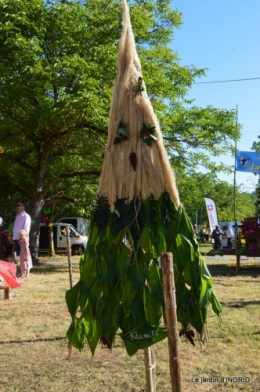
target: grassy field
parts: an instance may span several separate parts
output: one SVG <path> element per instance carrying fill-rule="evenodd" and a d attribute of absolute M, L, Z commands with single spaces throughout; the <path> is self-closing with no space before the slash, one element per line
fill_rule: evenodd
<path fill-rule="evenodd" d="M 203 244 L 204 243 L 199 243 L 199 246 L 200 252 L 202 255 L 206 254 L 212 250 L 213 248 L 211 243 L 207 243 Z"/>
<path fill-rule="evenodd" d="M 25 280 L 21 288 L 11 291 L 15 296 L 9 300 L 0 299 L 0 353 L 0 392 L 47 392 L 51 391 L 64 392 L 137 392 L 146 391 L 143 355 L 142 350 L 130 359 L 127 355 L 119 337 L 116 339 L 115 346 L 112 351 L 99 346 L 93 358 L 87 348 L 82 354 L 73 348 L 71 360 L 67 360 L 68 356 L 66 333 L 70 320 L 64 298 L 65 292 L 69 287 L 69 278 L 67 264 L 62 262 L 62 258 L 58 256 L 48 261 L 58 261 L 52 264 L 42 260 L 32 271 L 30 279 Z M 240 276 L 235 276 L 235 266 L 220 264 L 208 265 L 213 277 L 215 291 L 223 307 L 223 323 L 220 328 L 215 317 L 209 318 L 208 325 L 210 340 L 201 348 L 197 339 L 195 348 L 185 338 L 181 338 L 181 363 L 183 391 L 251 391 L 255 392 L 260 390 L 259 362 L 260 342 L 260 267 L 248 264 L 242 268 Z M 169 368 L 167 340 L 156 345 L 156 366 L 157 392 L 171 392 Z M 73 283 L 79 279 L 78 258 L 73 256 Z M 243 382 L 239 382 L 235 377 L 244 377 Z"/>

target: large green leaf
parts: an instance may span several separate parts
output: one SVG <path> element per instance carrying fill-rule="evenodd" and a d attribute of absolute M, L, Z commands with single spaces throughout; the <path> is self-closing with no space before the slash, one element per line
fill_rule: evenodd
<path fill-rule="evenodd" d="M 77 310 L 78 306 L 79 287 L 79 283 L 80 285 L 79 281 L 77 284 L 73 286 L 70 290 L 66 291 L 65 297 L 68 309 L 70 313 L 71 317 L 75 317 L 74 316 Z"/>
<path fill-rule="evenodd" d="M 137 291 L 141 291 L 144 286 L 147 278 L 148 273 L 149 259 L 148 259 L 146 254 L 141 250 L 143 249 L 139 249 L 137 254 L 132 253 L 127 270 L 127 274 L 128 278 L 131 283 L 132 287 Z"/>
<path fill-rule="evenodd" d="M 164 306 L 164 300 L 163 285 L 161 277 L 159 270 L 159 265 L 158 260 L 153 260 L 150 265 L 148 273 L 148 284 L 152 294 L 153 298 L 162 306 Z"/>
<path fill-rule="evenodd" d="M 67 336 L 69 341 L 80 351 L 82 351 L 84 347 L 85 339 L 85 330 L 84 325 L 81 320 L 75 319 L 74 318 L 74 323 L 70 325 L 70 326 L 67 332 Z"/>
<path fill-rule="evenodd" d="M 92 316 L 91 320 L 85 320 L 84 323 L 85 329 L 85 333 L 92 355 L 94 355 L 96 347 L 102 335 L 102 331 L 98 324 L 98 322 L 96 318 Z"/>
<path fill-rule="evenodd" d="M 100 328 L 102 332 L 102 336 L 106 338 L 112 348 L 112 345 L 113 339 L 118 329 L 118 325 L 116 324 L 116 320 L 114 317 L 114 309 L 110 307 L 106 306 L 104 306 L 100 312 L 101 313 L 97 314 L 97 318 Z"/>
<path fill-rule="evenodd" d="M 139 246 L 143 248 L 146 255 L 149 260 L 151 260 L 159 256 L 155 249 L 154 243 L 155 245 L 155 240 L 153 234 L 149 229 L 147 226 L 143 229 L 139 242 Z"/>
<path fill-rule="evenodd" d="M 147 325 L 143 325 L 138 328 L 130 332 L 125 334 L 121 333 L 119 334 L 123 340 L 128 354 L 130 356 L 134 355 L 139 349 L 143 349 L 147 348 L 160 341 L 166 338 L 167 334 L 166 329 L 160 328 L 154 329 Z"/>
<path fill-rule="evenodd" d="M 159 325 L 162 315 L 162 308 L 160 305 L 153 296 L 148 286 L 144 286 L 143 291 L 143 296 L 144 298 L 143 302 L 145 313 L 146 320 L 149 325 Z"/>

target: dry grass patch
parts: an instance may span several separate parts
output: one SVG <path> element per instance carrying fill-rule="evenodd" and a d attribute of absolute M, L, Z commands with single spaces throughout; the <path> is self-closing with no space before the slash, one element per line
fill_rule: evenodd
<path fill-rule="evenodd" d="M 25 281 L 22 287 L 11 292 L 18 296 L 5 301 L 0 299 L 0 346 L 1 350 L 0 373 L 0 392 L 47 392 L 51 391 L 64 392 L 137 392 L 146 391 L 143 357 L 142 350 L 129 359 L 121 343 L 120 337 L 116 339 L 116 347 L 112 352 L 99 346 L 93 359 L 88 348 L 82 354 L 73 348 L 71 361 L 66 359 L 68 355 L 66 333 L 70 320 L 64 298 L 65 292 L 69 287 L 68 268 L 64 258 L 59 256 L 52 259 L 47 259 L 32 270 L 31 278 Z M 236 266 L 218 265 L 208 265 L 213 277 L 215 290 L 224 310 L 222 327 L 218 327 L 215 317 L 210 318 L 208 324 L 210 340 L 201 350 L 198 340 L 195 348 L 185 339 L 181 339 L 181 357 L 183 384 L 183 391 L 260 391 L 259 367 L 260 331 L 260 280 L 259 267 L 248 266 L 238 277 L 234 276 Z M 156 364 L 157 392 L 167 392 L 171 390 L 169 371 L 167 340 L 156 345 Z M 220 377 L 250 377 L 250 383 L 220 382 Z M 78 257 L 73 257 L 73 279 L 75 284 L 79 277 Z M 214 376 L 215 382 L 201 382 L 202 377 L 209 378 Z M 200 382 L 194 382 L 197 377 Z"/>

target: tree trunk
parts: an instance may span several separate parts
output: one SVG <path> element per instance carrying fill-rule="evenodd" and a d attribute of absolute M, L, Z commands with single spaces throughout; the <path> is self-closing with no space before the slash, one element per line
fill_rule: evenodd
<path fill-rule="evenodd" d="M 30 211 L 32 222 L 30 233 L 30 247 L 33 265 L 38 263 L 39 236 L 40 236 L 40 223 L 41 211 L 44 204 L 44 201 L 42 196 L 40 200 L 35 200 L 35 196 L 32 201 L 32 207 Z"/>
<path fill-rule="evenodd" d="M 31 201 L 31 207 L 30 212 L 32 220 L 32 224 L 30 232 L 30 247 L 33 264 L 37 264 L 38 262 L 39 238 L 40 236 L 40 224 L 41 212 L 45 201 L 46 191 L 44 187 L 45 180 L 48 163 L 49 151 L 51 146 L 48 143 L 48 145 L 43 153 L 42 158 L 38 167 L 35 173 L 34 180 L 34 190 Z"/>

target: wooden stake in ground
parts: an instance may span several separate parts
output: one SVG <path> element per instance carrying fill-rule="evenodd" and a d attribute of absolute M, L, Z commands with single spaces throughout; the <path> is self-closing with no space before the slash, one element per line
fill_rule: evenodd
<path fill-rule="evenodd" d="M 69 227 L 67 226 L 65 226 L 66 236 L 67 250 L 68 264 L 69 270 L 70 288 L 72 288 L 73 284 L 72 278 L 72 274 L 71 257 L 71 253 L 70 238 Z"/>
<path fill-rule="evenodd" d="M 154 364 L 153 359 L 154 355 L 152 355 L 152 350 L 150 346 L 149 348 L 145 349 L 144 350 L 144 359 L 146 376 L 147 392 L 156 392 L 156 384 L 154 374 L 155 362 Z"/>
<path fill-rule="evenodd" d="M 55 256 L 54 242 L 53 237 L 53 228 L 51 224 L 49 225 L 48 226 L 48 234 L 49 250 L 49 255 L 50 257 Z"/>
<path fill-rule="evenodd" d="M 179 340 L 177 324 L 177 314 L 176 312 L 177 308 L 176 304 L 175 287 L 174 280 L 173 261 L 171 253 L 162 253 L 161 256 L 161 260 L 163 276 L 164 292 L 165 309 L 167 329 L 169 354 L 170 370 L 172 385 L 172 392 L 182 392 L 181 379 L 181 374 L 179 346 Z"/>
<path fill-rule="evenodd" d="M 4 290 L 4 298 L 5 300 L 10 298 L 9 297 L 10 288 L 11 287 L 7 286 L 0 285 L 0 290 Z"/>
<path fill-rule="evenodd" d="M 153 381 L 155 388 L 155 392 L 156 392 L 156 360 L 155 345 L 152 345 L 151 347 L 151 351 L 152 367 L 153 377 Z"/>
<path fill-rule="evenodd" d="M 156 392 L 156 364 L 155 345 L 152 345 L 152 346 L 146 349 L 144 349 L 144 359 L 146 378 L 147 392 Z"/>
<path fill-rule="evenodd" d="M 69 273 L 70 287 L 71 289 L 73 285 L 72 276 L 72 272 L 71 257 L 71 253 L 70 238 L 69 227 L 67 226 L 65 226 L 66 238 L 67 249 L 68 265 Z M 68 357 L 68 361 L 71 357 L 72 351 L 72 345 L 70 342 L 68 345 L 68 352 L 69 350 Z"/>

